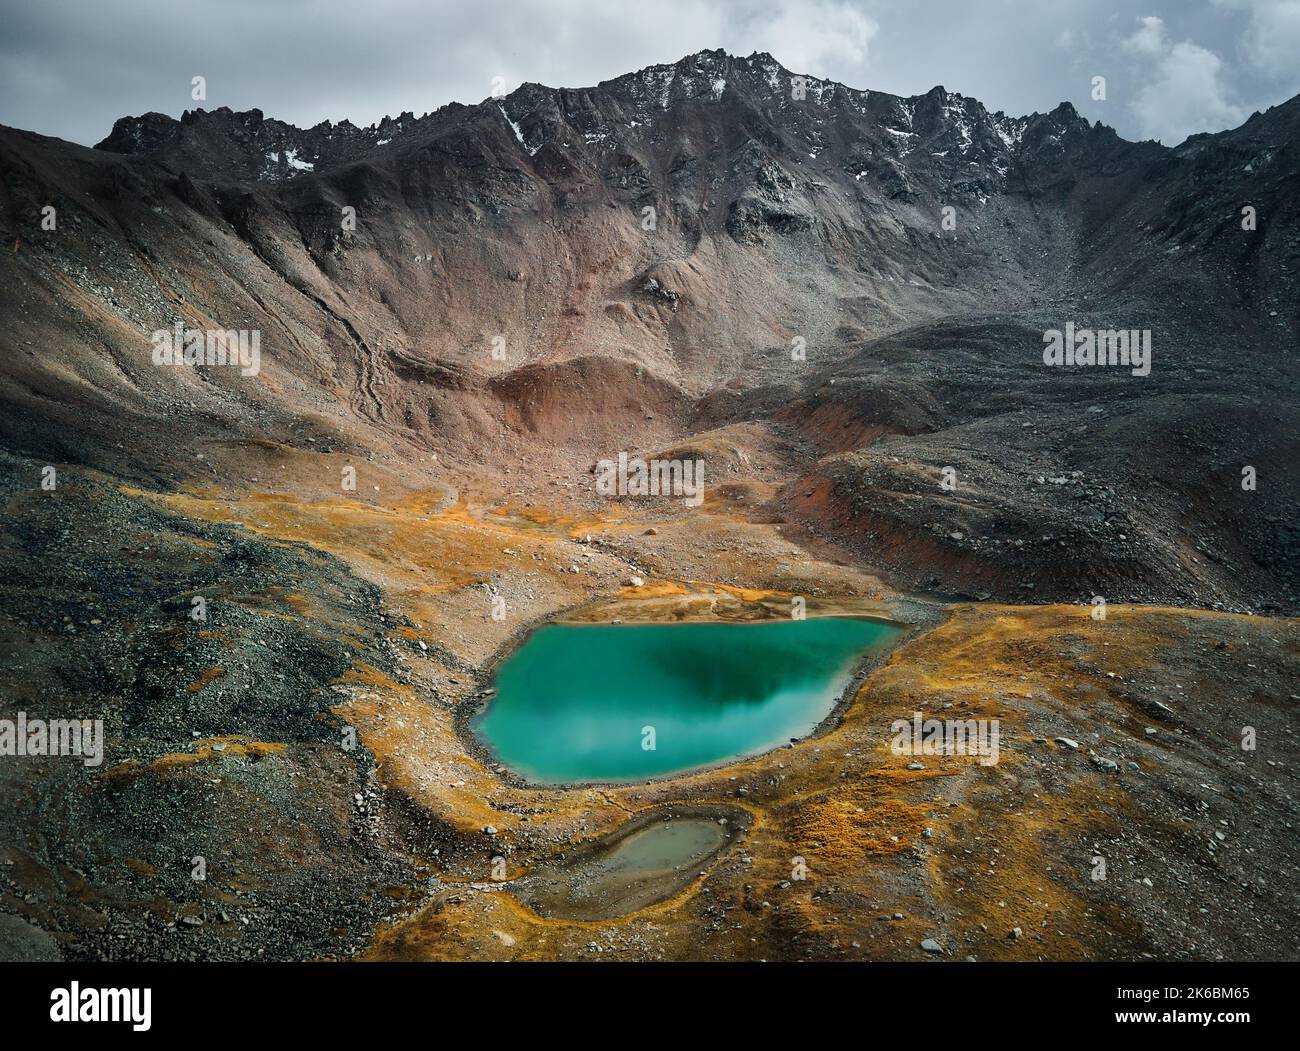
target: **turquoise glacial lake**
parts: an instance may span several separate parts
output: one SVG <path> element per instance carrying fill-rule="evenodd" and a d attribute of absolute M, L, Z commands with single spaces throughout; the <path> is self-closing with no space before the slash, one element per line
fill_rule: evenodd
<path fill-rule="evenodd" d="M 547 625 L 537 630 L 499 667 L 494 698 L 471 722 L 471 729 L 506 767 L 536 783 L 632 781 L 687 771 L 759 753 L 810 733 L 830 713 L 863 659 L 891 645 L 902 629 L 893 625 L 848 616 L 786 621 L 631 625 Z"/>

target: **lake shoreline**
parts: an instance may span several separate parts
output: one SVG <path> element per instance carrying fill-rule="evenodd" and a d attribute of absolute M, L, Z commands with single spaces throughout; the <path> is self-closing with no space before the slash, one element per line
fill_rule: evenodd
<path fill-rule="evenodd" d="M 515 788 L 570 791 L 648 786 L 682 780 L 766 756 L 804 741 L 821 737 L 837 726 L 860 692 L 867 678 L 903 644 L 942 621 L 941 606 L 908 597 L 889 602 L 852 596 L 818 597 L 809 600 L 804 619 L 847 618 L 873 621 L 900 629 L 895 636 L 864 651 L 827 714 L 806 734 L 759 751 L 651 776 L 617 780 L 586 780 L 536 781 L 511 768 L 475 730 L 472 722 L 485 711 L 496 695 L 496 678 L 501 667 L 537 631 L 549 625 L 586 626 L 701 624 L 771 624 L 789 620 L 777 601 L 791 598 L 767 591 L 753 592 L 757 597 L 749 600 L 725 591 L 716 597 L 696 592 L 644 598 L 627 596 L 589 601 L 555 611 L 518 627 L 477 670 L 474 689 L 457 705 L 452 717 L 455 731 L 467 753 L 503 783 Z M 711 615 L 692 613 L 689 608 L 704 600 L 710 601 Z"/>

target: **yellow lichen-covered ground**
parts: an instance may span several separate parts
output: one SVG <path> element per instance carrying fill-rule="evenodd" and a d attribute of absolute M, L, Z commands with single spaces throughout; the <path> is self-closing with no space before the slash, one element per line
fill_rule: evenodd
<path fill-rule="evenodd" d="M 339 680 L 336 713 L 356 728 L 387 790 L 413 803 L 455 841 L 428 864 L 440 881 L 432 894 L 374 935 L 369 959 L 590 959 L 933 958 L 917 947 L 924 938 L 940 942 L 945 958 L 1067 959 L 1139 956 L 1159 943 L 1164 955 L 1195 954 L 1198 941 L 1225 937 L 1222 917 L 1185 904 L 1232 880 L 1206 843 L 1241 817 L 1226 782 L 1260 757 L 1235 752 L 1224 705 L 1240 704 L 1257 723 L 1272 725 L 1242 673 L 1247 653 L 1268 666 L 1258 681 L 1281 682 L 1295 665 L 1300 629 L 1295 621 L 1112 604 L 1104 621 L 1092 620 L 1090 607 L 969 604 L 924 609 L 855 569 L 807 556 L 772 529 L 716 504 L 690 519 L 658 520 L 652 532 L 626 515 L 573 514 L 495 503 L 490 509 L 435 491 L 400 495 L 390 503 L 209 492 L 152 497 L 173 511 L 327 551 L 382 588 L 387 602 L 409 622 L 388 632 L 403 643 L 411 676 L 405 683 L 360 662 Z M 761 757 L 652 784 L 542 789 L 509 782 L 470 753 L 455 717 L 493 660 L 544 619 L 655 621 L 786 617 L 794 595 L 806 596 L 810 615 L 847 612 L 897 618 L 919 626 L 865 681 L 831 730 Z M 489 877 L 491 858 L 504 855 L 513 876 L 573 845 L 607 836 L 638 810 L 678 802 L 742 805 L 753 817 L 744 839 L 668 900 L 620 919 L 594 923 L 539 918 Z M 917 711 L 939 718 L 998 720 L 1000 761 L 892 754 L 890 726 Z M 505 598 L 507 616 L 493 618 L 492 597 Z M 1095 879 L 1098 856 L 1109 863 L 1107 879 Z M 674 551 L 701 552 L 690 565 Z"/>
<path fill-rule="evenodd" d="M 160 774 L 182 769 L 221 758 L 245 757 L 257 759 L 284 751 L 285 745 L 278 742 L 265 742 L 248 740 L 236 735 L 227 735 L 219 737 L 195 741 L 194 751 L 167 753 L 147 763 L 136 760 L 128 760 L 105 770 L 103 776 L 110 781 L 152 774 Z"/>

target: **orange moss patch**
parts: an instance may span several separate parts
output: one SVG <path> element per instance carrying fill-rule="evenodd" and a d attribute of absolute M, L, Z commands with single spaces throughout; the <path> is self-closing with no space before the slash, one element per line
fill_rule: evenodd
<path fill-rule="evenodd" d="M 774 591 L 767 589 L 754 589 L 719 583 L 693 581 L 691 582 L 711 591 L 731 595 L 747 603 L 758 603 L 774 597 L 789 597 L 789 593 Z"/>
<path fill-rule="evenodd" d="M 611 505 L 609 515 L 589 515 L 565 513 L 536 505 L 517 506 L 511 503 L 504 503 L 489 510 L 485 515 L 485 520 L 497 525 L 516 526 L 522 522 L 526 531 L 528 526 L 536 527 L 536 531 L 548 532 L 571 539 L 577 539 L 591 532 L 613 528 L 623 529 L 634 526 L 639 523 L 625 521 L 626 510 L 617 504 Z M 468 509 L 465 513 L 468 520 Z"/>
<path fill-rule="evenodd" d="M 147 764 L 132 758 L 103 771 L 102 777 L 109 780 L 128 779 L 148 774 L 159 775 L 187 768 L 198 764 L 232 756 L 254 759 L 259 759 L 282 752 L 286 747 L 284 743 L 254 741 L 238 735 L 229 735 L 196 741 L 196 751 L 190 752 L 167 753 Z"/>
<path fill-rule="evenodd" d="M 282 597 L 285 603 L 293 610 L 297 613 L 302 614 L 309 612 L 313 604 L 307 595 L 297 592 L 285 592 Z"/>
<path fill-rule="evenodd" d="M 198 678 L 187 686 L 187 692 L 196 694 L 226 674 L 224 668 L 214 666 L 209 668 L 202 672 Z"/>
<path fill-rule="evenodd" d="M 644 599 L 683 595 L 688 593 L 686 586 L 674 581 L 662 581 L 654 583 L 648 583 L 639 588 L 631 587 L 624 587 L 621 592 L 622 596 Z"/>
<path fill-rule="evenodd" d="M 865 857 L 895 854 L 912 846 L 925 826 L 929 805 L 905 802 L 895 799 L 874 799 L 865 791 L 805 803 L 794 822 L 797 846 L 819 861 L 843 865 L 859 862 Z"/>

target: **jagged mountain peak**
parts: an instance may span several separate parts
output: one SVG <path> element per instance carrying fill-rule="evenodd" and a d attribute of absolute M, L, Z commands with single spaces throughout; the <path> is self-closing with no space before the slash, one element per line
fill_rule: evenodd
<path fill-rule="evenodd" d="M 361 129 L 349 121 L 323 121 L 305 130 L 267 116 L 259 109 L 233 111 L 227 107 L 187 110 L 178 121 L 160 113 L 121 118 L 97 149 L 152 156 L 197 178 L 259 182 L 274 182 L 381 156 L 447 134 L 462 134 L 465 120 L 494 123 L 507 130 L 530 162 L 543 150 L 596 152 L 637 148 L 637 143 L 669 133 L 663 125 L 690 123 L 687 111 L 713 106 L 722 125 L 744 127 L 750 136 L 801 162 L 833 163 L 856 179 L 859 154 L 896 154 L 899 164 L 912 169 L 948 157 L 982 168 L 981 182 L 987 187 L 1004 178 L 1011 156 L 1025 143 L 1062 153 L 1090 127 L 1067 101 L 1045 115 L 1014 117 L 989 112 L 979 100 L 936 86 L 917 96 L 902 97 L 790 71 L 766 51 L 738 57 L 720 49 L 707 49 L 582 88 L 555 88 L 529 81 L 508 94 L 470 106 L 452 104 L 418 118 L 408 111 Z"/>

